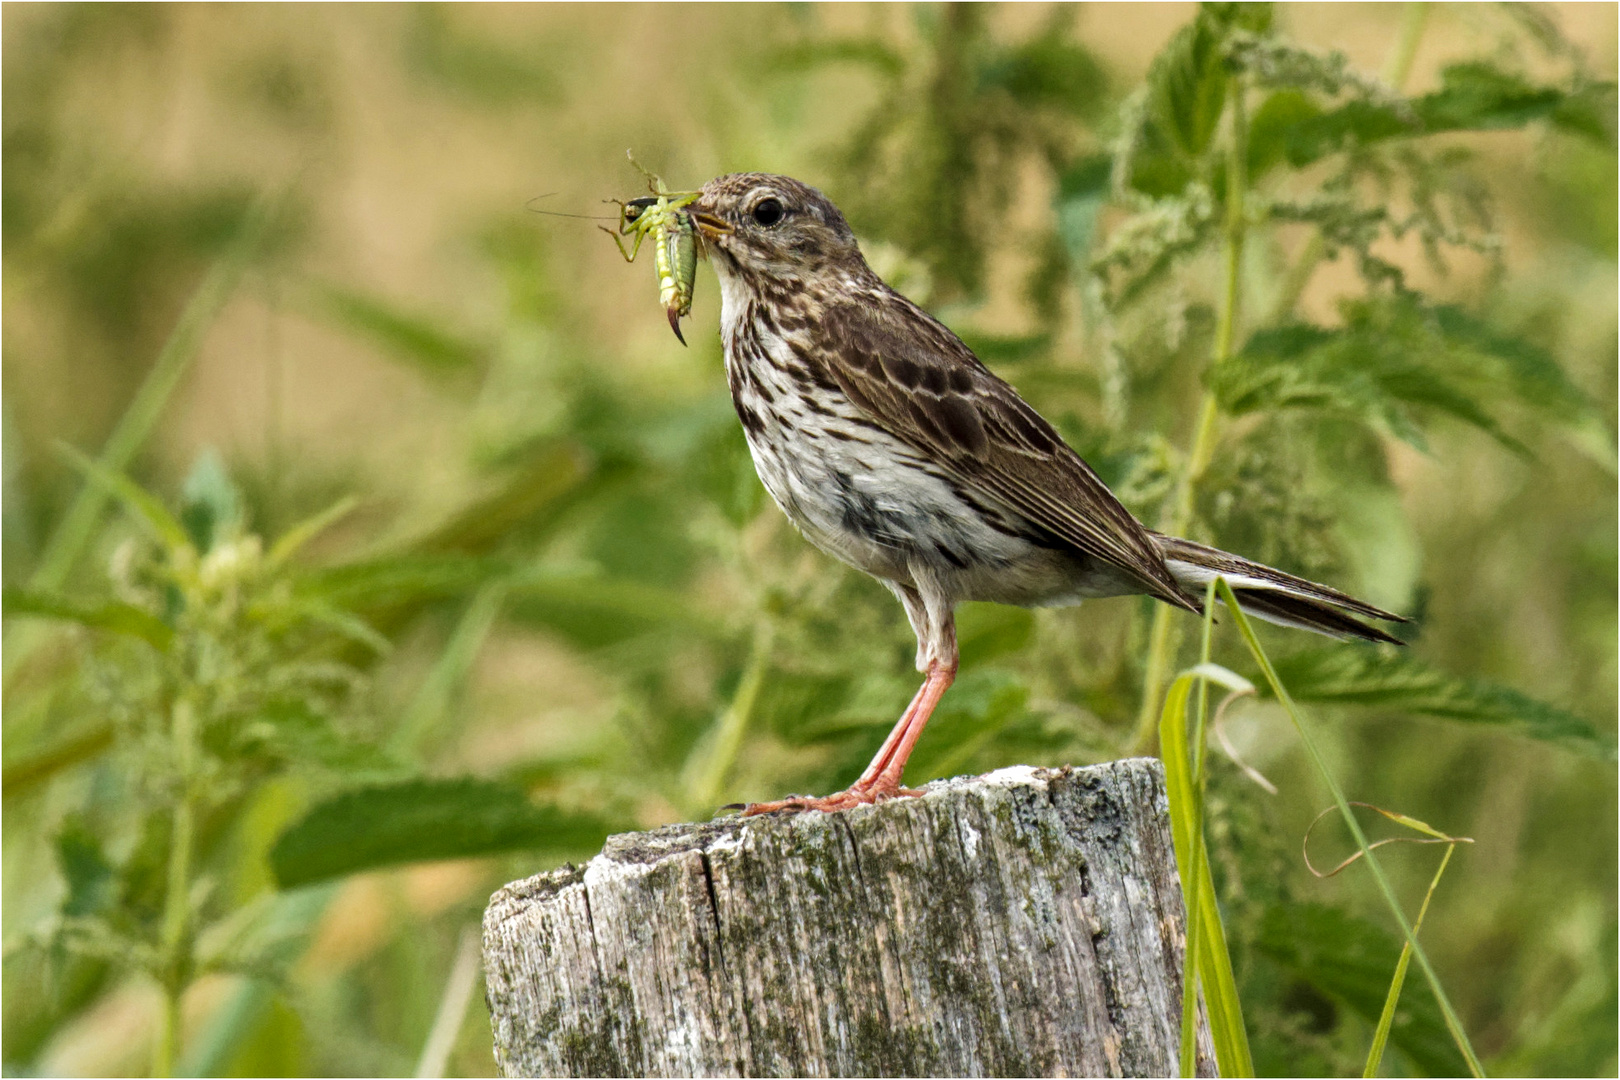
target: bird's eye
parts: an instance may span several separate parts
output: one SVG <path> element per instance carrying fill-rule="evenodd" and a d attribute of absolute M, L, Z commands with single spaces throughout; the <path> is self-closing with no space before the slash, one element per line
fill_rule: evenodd
<path fill-rule="evenodd" d="M 780 221 L 784 214 L 784 209 L 781 203 L 775 198 L 766 198 L 757 203 L 751 212 L 752 219 L 760 226 L 769 227 Z"/>

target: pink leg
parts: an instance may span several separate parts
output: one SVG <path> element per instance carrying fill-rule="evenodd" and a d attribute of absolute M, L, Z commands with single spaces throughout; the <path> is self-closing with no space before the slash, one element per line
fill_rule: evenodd
<path fill-rule="evenodd" d="M 958 666 L 953 662 L 948 665 L 937 663 L 930 665 L 928 674 L 912 706 L 910 719 L 904 733 L 878 776 L 876 786 L 880 789 L 898 790 L 906 762 L 937 704 L 954 681 Z"/>
<path fill-rule="evenodd" d="M 954 680 L 958 667 L 954 661 L 948 664 L 936 661 L 930 665 L 922 686 L 862 776 L 848 790 L 820 798 L 796 797 L 769 803 L 750 804 L 743 811 L 743 815 L 748 816 L 780 810 L 810 810 L 833 811 L 912 793 L 900 786 L 904 766 L 938 702 Z"/>
<path fill-rule="evenodd" d="M 896 746 L 902 739 L 911 723 L 929 685 L 929 677 L 926 678 L 874 757 L 858 780 L 853 784 L 851 788 L 862 788 L 870 785 L 881 772 L 892 756 Z"/>

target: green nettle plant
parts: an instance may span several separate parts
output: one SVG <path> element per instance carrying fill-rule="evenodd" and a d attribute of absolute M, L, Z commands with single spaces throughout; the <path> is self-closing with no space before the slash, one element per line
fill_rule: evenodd
<path fill-rule="evenodd" d="M 1145 85 L 1125 102 L 1113 155 L 1072 169 L 1059 208 L 1073 256 L 1089 276 L 1082 290 L 1096 339 L 1117 364 L 1105 386 L 1104 416 L 1130 415 L 1130 372 L 1203 361 L 1196 418 L 1186 450 L 1139 454 L 1157 482 L 1127 477 L 1126 490 L 1155 492 L 1159 526 L 1171 535 L 1204 532 L 1228 547 L 1276 547 L 1297 565 L 1348 559 L 1346 535 L 1333 536 L 1332 492 L 1302 481 L 1327 468 L 1345 488 L 1339 513 L 1359 514 L 1395 502 L 1381 441 L 1393 437 L 1426 452 L 1428 431 L 1443 417 L 1476 427 L 1514 454 L 1531 454 L 1508 417 L 1607 442 L 1597 409 L 1544 351 L 1500 332 L 1467 310 L 1429 300 L 1378 247 L 1414 235 L 1436 270 L 1444 272 L 1448 249 L 1493 258 L 1498 252 L 1484 186 L 1470 173 L 1468 152 L 1436 138 L 1450 132 L 1510 128 L 1540 120 L 1613 149 L 1613 87 L 1575 78 L 1568 87 L 1536 86 L 1487 62 L 1447 67 L 1440 89 L 1416 99 L 1398 93 L 1424 22 L 1421 5 L 1410 12 L 1385 82 L 1357 75 L 1340 56 L 1301 50 L 1278 37 L 1266 5 L 1209 4 L 1156 57 Z M 1376 1076 L 1387 1039 L 1429 1071 L 1483 1073 L 1466 1035 L 1344 796 L 1324 765 L 1292 698 L 1370 702 L 1498 724 L 1608 757 L 1614 750 L 1590 725 L 1511 691 L 1453 680 L 1407 657 L 1369 646 L 1316 647 L 1290 657 L 1282 680 L 1240 614 L 1234 619 L 1276 699 L 1285 705 L 1407 942 L 1383 1000 L 1312 979 L 1379 1023 L 1364 1074 Z M 1163 736 L 1189 920 L 1183 1075 L 1193 1075 L 1194 988 L 1201 983 L 1223 1075 L 1250 1075 L 1254 1069 L 1231 971 L 1204 839 L 1206 697 L 1209 680 L 1252 692 L 1249 681 L 1211 664 L 1207 619 L 1200 666 L 1180 679 L 1161 717 L 1158 697 L 1177 654 L 1180 619 L 1158 608 L 1148 629 L 1136 748 Z M 1335 256 L 1350 260 L 1361 290 L 1339 297 L 1337 324 L 1306 323 L 1295 311 L 1316 267 Z M 1295 910 L 1295 935 L 1356 947 L 1332 917 Z M 1395 1008 L 1412 955 L 1428 980 L 1427 992 L 1396 1027 Z M 1205 308 L 1193 294 L 1207 252 L 1215 255 L 1215 289 Z M 1098 211 L 1110 202 L 1131 212 L 1094 244 Z M 1287 265 L 1280 233 L 1303 226 L 1306 234 Z M 1194 736 L 1185 736 L 1188 690 L 1200 686 Z M 1397 814 L 1397 820 L 1453 844 L 1455 840 Z M 1435 1039 L 1438 1018 L 1454 1047 Z"/>
<path fill-rule="evenodd" d="M 104 598 L 80 604 L 40 591 L 8 590 L 6 613 L 65 619 L 95 632 L 79 642 L 81 675 L 51 708 L 94 715 L 110 740 L 109 767 L 85 808 L 66 818 L 55 843 L 67 890 L 57 919 L 39 938 L 53 952 L 146 973 L 162 988 L 165 1003 L 153 1051 L 153 1073 L 170 1076 L 177 1062 L 181 997 L 192 981 L 214 971 L 277 981 L 295 954 L 262 918 L 265 896 L 221 869 L 219 855 L 236 841 L 245 809 L 272 784 L 319 771 L 353 780 L 388 768 L 355 719 L 366 677 L 346 656 L 350 649 L 385 652 L 389 644 L 360 619 L 294 586 L 288 561 L 301 546 L 350 507 L 348 501 L 292 529 L 268 547 L 246 528 L 240 497 L 215 456 L 207 454 L 190 475 L 179 514 L 122 476 L 76 456 L 91 481 L 113 493 L 139 528 L 113 549 Z"/>

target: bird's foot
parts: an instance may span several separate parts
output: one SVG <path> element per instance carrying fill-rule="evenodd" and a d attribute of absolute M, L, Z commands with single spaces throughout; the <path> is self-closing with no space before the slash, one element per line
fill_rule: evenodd
<path fill-rule="evenodd" d="M 794 796 L 773 802 L 749 804 L 742 809 L 741 816 L 751 816 L 779 812 L 799 812 L 810 811 L 833 812 L 873 804 L 894 798 L 920 796 L 923 792 L 898 785 L 878 782 L 867 785 L 855 785 L 846 790 L 822 797 Z"/>

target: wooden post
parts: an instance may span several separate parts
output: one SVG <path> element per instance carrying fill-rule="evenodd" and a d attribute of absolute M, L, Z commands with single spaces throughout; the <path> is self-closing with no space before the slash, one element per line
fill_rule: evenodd
<path fill-rule="evenodd" d="M 926 795 L 848 811 L 728 819 L 611 837 L 602 853 L 581 868 L 570 866 L 509 885 L 493 896 L 484 920 L 484 959 L 497 1062 L 504 1075 L 618 1076 L 1175 1075 L 1179 1043 L 1183 917 L 1160 764 L 1150 758 L 1085 768 L 1015 769 L 931 784 Z M 1204 1033 L 1199 1072 L 1213 1071 Z"/>

